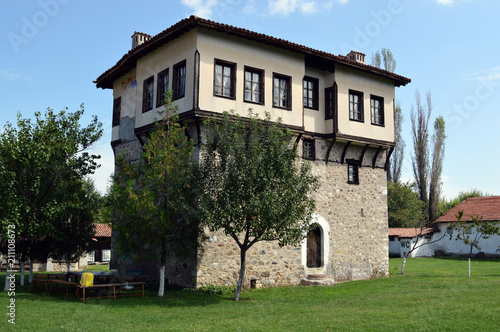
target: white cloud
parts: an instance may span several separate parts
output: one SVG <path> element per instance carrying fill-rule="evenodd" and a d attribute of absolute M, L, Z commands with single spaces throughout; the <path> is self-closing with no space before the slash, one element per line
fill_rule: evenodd
<path fill-rule="evenodd" d="M 291 12 L 295 12 L 295 11 L 297 7 L 297 0 L 276 0 L 274 1 L 270 1 L 269 4 L 269 10 L 271 15 L 278 14 L 285 16 L 288 16 Z"/>
<path fill-rule="evenodd" d="M 13 82 L 19 82 L 19 81 L 31 83 L 33 82 L 33 79 L 28 75 L 19 72 L 15 69 L 9 68 L 10 69 L 5 69 L 1 68 L 0 71 L 0 77 L 8 81 Z"/>
<path fill-rule="evenodd" d="M 319 10 L 318 6 L 316 2 L 306 2 L 301 5 L 301 11 L 303 14 L 310 15 L 317 13 Z"/>
<path fill-rule="evenodd" d="M 451 5 L 453 4 L 453 0 L 436 0 L 438 4 L 445 5 Z"/>
<path fill-rule="evenodd" d="M 344 4 L 348 3 L 349 0 L 338 0 L 339 5 L 340 4 Z"/>
<path fill-rule="evenodd" d="M 330 11 L 333 5 L 333 1 L 327 1 L 319 2 L 315 1 L 299 0 L 268 0 L 268 6 L 269 14 L 274 15 L 278 15 L 287 16 L 292 13 L 298 11 L 305 15 L 312 15 L 324 11 Z M 337 0 L 341 3 L 345 3 L 349 0 Z"/>
<path fill-rule="evenodd" d="M 181 3 L 190 8 L 193 10 L 193 14 L 200 17 L 205 18 L 210 18 L 212 14 L 212 9 L 216 4 L 217 6 L 217 0 L 182 0 Z"/>

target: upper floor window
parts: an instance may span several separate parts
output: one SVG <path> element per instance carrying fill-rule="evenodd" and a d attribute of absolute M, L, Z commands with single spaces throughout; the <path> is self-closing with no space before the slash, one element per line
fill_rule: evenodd
<path fill-rule="evenodd" d="M 383 97 L 379 97 L 377 96 L 371 95 L 370 101 L 371 115 L 371 123 L 375 125 L 379 125 L 383 126 L 384 124 L 384 101 Z"/>
<path fill-rule="evenodd" d="M 312 139 L 304 139 L 303 142 L 303 157 L 304 159 L 315 160 L 315 141 Z"/>
<path fill-rule="evenodd" d="M 363 122 L 364 121 L 363 110 L 363 93 L 358 91 L 350 90 L 349 91 L 349 116 L 350 120 L 359 121 Z"/>
<path fill-rule="evenodd" d="M 185 60 L 173 66 L 173 99 L 177 99 L 181 98 L 185 96 L 186 74 L 186 62 Z"/>
<path fill-rule="evenodd" d="M 317 110 L 318 108 L 318 92 L 319 80 L 315 78 L 305 76 L 303 82 L 303 103 L 304 107 L 305 107 Z"/>
<path fill-rule="evenodd" d="M 215 67 L 215 74 L 214 91 L 214 95 L 232 98 L 236 97 L 235 96 L 235 64 L 216 60 Z"/>
<path fill-rule="evenodd" d="M 273 106 L 287 109 L 291 109 L 291 91 L 290 87 L 291 79 L 290 77 L 281 75 L 275 74 L 273 78 Z"/>
<path fill-rule="evenodd" d="M 162 106 L 165 102 L 165 94 L 168 88 L 169 77 L 169 73 L 168 68 L 158 73 L 157 78 L 157 106 Z"/>
<path fill-rule="evenodd" d="M 143 105 L 142 112 L 146 112 L 152 109 L 153 107 L 154 86 L 154 76 L 152 76 L 144 80 L 143 87 Z"/>
<path fill-rule="evenodd" d="M 263 104 L 264 102 L 263 76 L 263 71 L 261 70 L 245 67 L 245 81 L 244 100 L 248 102 L 258 103 L 259 104 Z"/>
<path fill-rule="evenodd" d="M 357 162 L 347 160 L 348 172 L 348 183 L 351 184 L 359 184 L 359 166 Z"/>
<path fill-rule="evenodd" d="M 334 91 L 333 87 L 330 87 L 325 89 L 325 119 L 331 119 L 333 118 L 334 108 Z"/>
<path fill-rule="evenodd" d="M 112 127 L 119 126 L 121 110 L 121 97 L 117 97 L 119 98 L 115 98 L 113 104 L 113 112 L 112 123 Z"/>

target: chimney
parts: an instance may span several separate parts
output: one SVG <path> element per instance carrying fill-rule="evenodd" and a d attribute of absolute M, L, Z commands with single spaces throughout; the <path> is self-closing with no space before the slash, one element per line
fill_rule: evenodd
<path fill-rule="evenodd" d="M 132 36 L 132 49 L 144 43 L 150 39 L 151 39 L 151 36 L 147 34 L 135 31 L 133 35 Z"/>
<path fill-rule="evenodd" d="M 346 55 L 351 60 L 355 61 L 359 63 L 365 64 L 365 54 L 359 52 L 353 51 L 352 51 Z"/>

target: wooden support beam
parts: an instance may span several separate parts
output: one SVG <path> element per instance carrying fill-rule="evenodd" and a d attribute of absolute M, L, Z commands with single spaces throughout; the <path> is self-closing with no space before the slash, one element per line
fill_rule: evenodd
<path fill-rule="evenodd" d="M 350 141 L 348 141 L 343 150 L 341 158 L 341 164 L 344 164 L 344 161 L 346 153 L 349 147 L 352 142 Z"/>
<path fill-rule="evenodd" d="M 376 165 L 376 161 L 381 150 L 382 150 L 382 146 L 379 146 L 378 150 L 377 148 L 377 151 L 374 156 L 372 164 L 372 168 L 374 169 Z"/>

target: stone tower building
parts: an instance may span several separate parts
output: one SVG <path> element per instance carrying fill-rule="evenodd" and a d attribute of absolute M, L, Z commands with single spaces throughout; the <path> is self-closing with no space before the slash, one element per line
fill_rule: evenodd
<path fill-rule="evenodd" d="M 182 122 L 188 126 L 189 136 L 198 143 L 203 130 L 203 119 L 232 108 L 244 117 L 250 107 L 256 113 L 270 112 L 273 119 L 280 117 L 295 135 L 301 155 L 313 163 L 313 172 L 320 177 L 320 188 L 316 194 L 315 231 L 297 247 L 281 247 L 271 242 L 258 243 L 248 252 L 246 282 L 261 285 L 297 284 L 308 279 L 326 279 L 332 282 L 388 276 L 388 242 L 386 170 L 394 144 L 394 102 L 395 88 L 409 83 L 410 79 L 364 64 L 364 54 L 354 51 L 345 56 L 331 54 L 251 31 L 191 16 L 153 37 L 137 32 L 133 35 L 133 48 L 94 82 L 100 88 L 114 90 L 112 145 L 116 157 L 123 152 L 131 160 L 139 159 L 145 139 L 162 104 L 164 90 L 171 89 Z M 233 240 L 221 234 L 207 234 L 209 239 L 191 258 L 182 262 L 172 261 L 166 275 L 170 282 L 192 287 L 212 284 L 227 285 L 236 283 L 239 265 L 239 248 Z M 135 41 L 136 36 L 146 36 L 142 42 Z M 146 265 L 134 262 L 147 270 Z"/>

